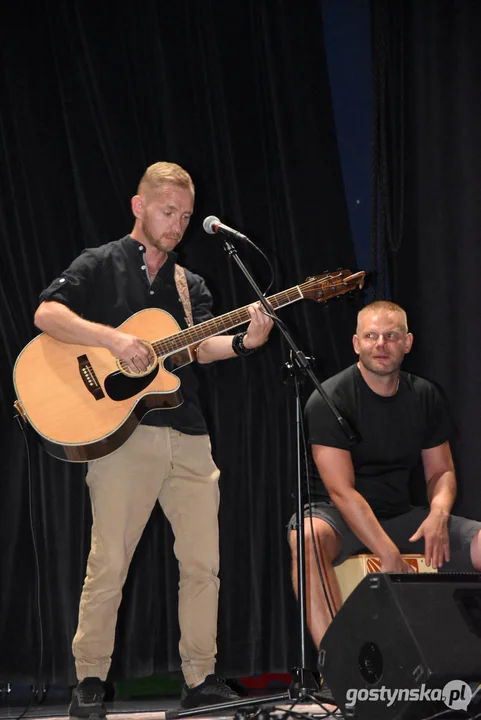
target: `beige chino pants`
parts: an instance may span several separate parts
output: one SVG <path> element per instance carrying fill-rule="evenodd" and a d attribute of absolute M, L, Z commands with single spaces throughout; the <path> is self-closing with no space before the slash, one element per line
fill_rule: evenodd
<path fill-rule="evenodd" d="M 118 610 L 131 559 L 156 501 L 160 504 L 172 527 L 175 536 L 174 551 L 179 564 L 179 621 L 181 633 L 179 648 L 185 680 L 190 686 L 202 682 L 207 674 L 214 672 L 216 647 L 219 581 L 218 518 L 219 495 L 218 484 L 219 472 L 212 458 L 209 437 L 187 435 L 169 428 L 139 426 L 125 444 L 111 455 L 90 463 L 87 478 L 91 498 L 93 518 L 91 546 L 80 603 L 78 628 L 72 645 L 79 681 L 91 675 L 105 680 L 111 664 Z"/>

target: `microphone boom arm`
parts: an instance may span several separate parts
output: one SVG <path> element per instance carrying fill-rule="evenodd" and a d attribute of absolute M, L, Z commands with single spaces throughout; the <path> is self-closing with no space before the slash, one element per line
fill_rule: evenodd
<path fill-rule="evenodd" d="M 209 233 L 222 232 L 224 249 L 236 263 L 255 292 L 266 313 L 274 322 L 291 348 L 293 360 L 302 373 L 308 376 L 336 418 L 344 434 L 351 444 L 356 442 L 357 436 L 355 431 L 350 426 L 347 420 L 343 417 L 325 392 L 319 380 L 315 374 L 306 355 L 298 348 L 284 322 L 279 319 L 275 311 L 268 302 L 264 295 L 240 258 L 235 247 L 229 239 L 230 234 L 249 240 L 244 235 L 223 225 L 216 217 L 210 216 L 204 220 L 204 230 Z M 217 229 L 211 228 L 214 221 L 217 225 Z M 208 222 L 211 229 L 207 230 L 206 226 Z M 225 233 L 224 228 L 229 232 Z"/>

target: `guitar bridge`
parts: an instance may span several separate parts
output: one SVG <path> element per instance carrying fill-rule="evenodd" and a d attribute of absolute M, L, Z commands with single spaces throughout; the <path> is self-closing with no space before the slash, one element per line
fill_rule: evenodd
<path fill-rule="evenodd" d="M 96 375 L 90 363 L 87 355 L 82 355 L 77 358 L 79 365 L 79 369 L 82 380 L 86 388 L 93 396 L 97 401 L 105 397 L 105 395 L 99 383 Z"/>

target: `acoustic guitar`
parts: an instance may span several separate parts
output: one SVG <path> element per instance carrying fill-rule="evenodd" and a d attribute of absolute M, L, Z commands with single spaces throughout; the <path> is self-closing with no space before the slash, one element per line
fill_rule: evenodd
<path fill-rule="evenodd" d="M 183 330 L 169 313 L 160 309 L 145 309 L 131 316 L 118 329 L 138 337 L 151 349 L 152 362 L 145 372 L 135 373 L 122 361 L 115 357 L 105 348 L 63 343 L 43 333 L 34 338 L 21 352 L 14 367 L 14 383 L 17 400 L 15 404 L 18 411 L 37 433 L 48 453 L 59 459 L 75 462 L 83 462 L 100 458 L 116 450 L 128 439 L 147 412 L 156 409 L 173 409 L 182 403 L 180 381 L 173 371 L 195 360 L 193 349 L 202 341 L 249 322 L 250 317 L 246 306 Z M 274 310 L 307 297 L 321 302 L 363 287 L 365 275 L 363 271 L 353 274 L 347 269 L 310 277 L 302 284 L 269 297 L 268 301 Z"/>

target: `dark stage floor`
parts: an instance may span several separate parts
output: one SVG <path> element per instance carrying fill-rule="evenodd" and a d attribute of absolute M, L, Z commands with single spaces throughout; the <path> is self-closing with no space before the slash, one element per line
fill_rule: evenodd
<path fill-rule="evenodd" d="M 280 720 L 335 720 L 342 720 L 343 717 L 335 707 L 327 704 L 322 706 L 313 702 L 274 702 L 273 698 L 281 694 L 284 689 L 278 688 L 270 692 L 250 690 L 248 697 L 254 702 L 250 708 L 242 708 L 235 720 L 269 720 L 274 717 Z M 106 703 L 108 713 L 107 720 L 166 720 L 166 712 L 180 710 L 178 695 L 142 697 L 126 700 L 119 699 Z M 0 720 L 15 720 L 21 716 L 29 720 L 38 720 L 46 718 L 50 720 L 63 720 L 68 717 L 69 698 L 65 692 L 57 697 L 47 697 L 42 703 L 30 706 L 23 716 L 28 701 L 22 705 L 17 701 L 8 705 L 5 701 L 0 704 Z M 431 716 L 428 710 L 429 720 L 456 720 L 481 719 L 481 703 L 479 697 L 473 697 L 468 712 L 451 710 L 443 705 L 443 711 Z M 206 714 L 183 716 L 182 720 L 201 718 L 208 720 L 232 720 L 238 708 Z M 403 720 L 409 720 L 411 716 L 408 709 L 404 708 Z M 261 704 L 255 704 L 260 697 L 267 699 Z M 393 720 L 393 713 L 388 711 L 386 717 Z M 260 715 L 254 715 L 255 710 L 265 711 Z"/>
<path fill-rule="evenodd" d="M 164 720 L 168 711 L 179 709 L 179 702 L 177 698 L 153 698 L 134 701 L 115 701 L 107 704 L 108 712 L 107 720 Z M 52 720 L 62 720 L 68 716 L 68 703 L 51 705 L 46 702 L 29 709 L 23 717 L 31 720 L 45 718 Z M 319 705 L 314 704 L 300 703 L 293 708 L 293 703 L 279 705 L 279 716 L 284 716 L 284 711 L 292 709 L 314 718 L 341 718 L 340 713 L 334 713 L 334 706 L 325 706 L 327 711 L 323 711 Z M 24 709 L 23 707 L 10 707 L 0 705 L 0 720 L 14 720 L 19 717 Z M 209 715 L 191 716 L 202 718 L 220 720 L 225 717 L 230 720 L 235 712 L 224 711 L 215 715 Z"/>

